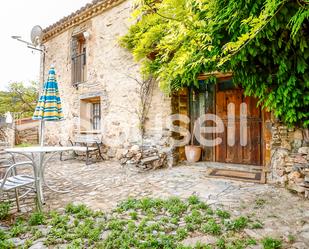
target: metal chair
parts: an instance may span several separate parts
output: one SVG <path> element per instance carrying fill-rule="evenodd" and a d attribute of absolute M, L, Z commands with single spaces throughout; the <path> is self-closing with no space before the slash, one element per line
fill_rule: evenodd
<path fill-rule="evenodd" d="M 35 170 L 34 166 L 31 161 L 27 161 L 23 162 L 15 163 L 13 165 L 9 166 L 3 166 L 7 168 L 7 169 L 3 178 L 4 179 L 0 179 L 0 196 L 2 192 L 6 192 L 14 190 L 15 192 L 15 196 L 17 208 L 18 211 L 20 211 L 20 207 L 19 200 L 29 193 L 30 191 L 35 190 L 35 186 L 36 182 L 34 176 L 27 175 L 23 174 L 17 174 L 17 167 L 25 166 L 29 166 L 30 165 L 34 173 L 36 171 Z M 21 196 L 19 196 L 18 189 L 20 188 L 25 188 L 28 190 Z"/>

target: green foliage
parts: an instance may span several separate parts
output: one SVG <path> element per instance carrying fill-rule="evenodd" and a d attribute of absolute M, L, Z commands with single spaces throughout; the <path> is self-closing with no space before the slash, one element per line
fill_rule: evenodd
<path fill-rule="evenodd" d="M 252 229 L 262 229 L 263 227 L 263 223 L 259 222 L 261 221 L 257 221 L 255 222 L 251 225 Z"/>
<path fill-rule="evenodd" d="M 30 216 L 28 221 L 29 225 L 33 226 L 37 225 L 41 225 L 45 223 L 45 215 L 41 212 L 36 212 L 32 214 L 30 215 L 32 216 Z"/>
<path fill-rule="evenodd" d="M 24 221 L 20 219 L 18 220 L 17 220 L 15 224 L 11 227 L 10 231 L 10 235 L 13 237 L 15 237 L 19 236 L 19 235 L 24 233 L 28 230 L 26 225 Z"/>
<path fill-rule="evenodd" d="M 202 226 L 202 231 L 206 233 L 210 233 L 214 235 L 217 235 L 221 234 L 221 226 L 213 219 L 209 219 L 207 223 L 206 224 Z"/>
<path fill-rule="evenodd" d="M 309 126 L 309 45 L 308 18 L 309 14 L 308 1 L 274 0 L 166 0 L 159 1 L 150 0 L 138 0 L 139 4 L 132 18 L 139 20 L 130 27 L 129 31 L 121 40 L 121 44 L 132 52 L 136 60 L 141 62 L 143 75 L 153 76 L 159 79 L 161 89 L 166 92 L 174 91 L 187 86 L 199 86 L 197 78 L 202 73 L 211 73 L 215 71 L 232 71 L 234 81 L 244 87 L 246 95 L 257 97 L 261 106 L 270 111 L 288 125 L 296 125 Z M 216 81 L 211 76 L 204 84 L 211 84 Z"/>
<path fill-rule="evenodd" d="M 78 218 L 85 218 L 89 217 L 93 214 L 92 210 L 89 209 L 86 205 L 82 204 L 78 205 L 75 205 L 71 203 L 67 205 L 65 209 L 67 213 L 72 214 L 73 214 Z"/>
<path fill-rule="evenodd" d="M 261 198 L 259 198 L 255 200 L 255 207 L 256 209 L 261 208 L 266 204 L 266 200 Z"/>
<path fill-rule="evenodd" d="M 216 213 L 218 216 L 219 217 L 223 219 L 227 219 L 230 218 L 230 213 L 224 210 L 218 209 L 216 212 Z"/>
<path fill-rule="evenodd" d="M 188 203 L 192 205 L 199 204 L 200 202 L 199 198 L 195 195 L 193 195 L 188 198 Z"/>
<path fill-rule="evenodd" d="M 1 202 L 0 205 L 0 220 L 1 220 L 5 219 L 8 215 L 11 205 L 11 203 L 9 202 Z"/>
<path fill-rule="evenodd" d="M 35 106 L 38 99 L 38 83 L 33 82 L 28 86 L 26 86 L 22 83 L 10 83 L 7 91 L 0 91 L 0 114 L 4 114 L 8 111 L 15 113 L 20 113 L 20 117 L 31 117 L 34 111 Z"/>
<path fill-rule="evenodd" d="M 263 244 L 265 249 L 278 249 L 281 242 L 267 237 L 263 241 L 257 241 L 249 237 L 243 230 L 251 221 L 243 216 L 230 218 L 227 212 L 221 209 L 215 209 L 209 214 L 210 207 L 195 196 L 191 196 L 185 201 L 175 197 L 163 200 L 150 198 L 134 199 L 129 199 L 119 204 L 117 209 L 110 212 L 107 216 L 103 216 L 102 212 L 94 212 L 86 206 L 70 204 L 66 206 L 65 212 L 52 211 L 46 214 L 38 213 L 31 214 L 27 222 L 23 219 L 18 218 L 9 230 L 0 230 L 0 248 L 16 248 L 9 240 L 16 237 L 24 239 L 25 243 L 22 248 L 27 248 L 41 237 L 47 247 L 56 248 L 63 246 L 67 248 L 92 248 L 117 249 L 121 248 L 152 249 L 208 249 L 212 248 L 233 249 L 244 249 L 251 245 Z M 191 246 L 184 246 L 184 240 L 197 235 L 203 236 L 210 233 L 217 241 L 206 245 L 199 242 Z M 172 209 L 172 205 L 178 208 Z M 177 213 L 170 210 L 178 210 Z"/>
<path fill-rule="evenodd" d="M 226 226 L 228 230 L 234 230 L 238 231 L 243 229 L 247 226 L 249 221 L 247 217 L 244 217 L 242 216 L 234 220 L 226 222 Z"/>
<path fill-rule="evenodd" d="M 263 248 L 266 249 L 278 249 L 282 248 L 282 242 L 280 240 L 274 239 L 270 237 L 267 237 L 262 240 Z"/>

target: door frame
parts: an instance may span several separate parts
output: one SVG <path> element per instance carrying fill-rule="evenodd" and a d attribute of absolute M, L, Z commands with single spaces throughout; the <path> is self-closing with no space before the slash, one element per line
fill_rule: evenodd
<path fill-rule="evenodd" d="M 261 131 L 261 145 L 262 149 L 261 153 L 263 170 L 268 173 L 271 163 L 271 143 L 272 137 L 271 130 L 273 118 L 270 112 L 262 108 L 261 111 L 262 118 Z M 173 93 L 171 98 L 172 114 L 176 114 L 180 113 L 181 114 L 186 115 L 191 118 L 190 113 L 189 92 L 190 92 L 188 87 L 184 87 L 178 91 Z M 232 72 L 225 73 L 217 72 L 207 74 L 201 74 L 198 78 L 198 80 L 204 80 L 212 76 L 219 78 L 233 76 Z M 176 148 L 177 154 L 176 161 L 186 161 L 184 150 L 184 146 Z M 174 132 L 172 133 L 172 137 L 177 140 L 183 137 L 178 134 Z M 178 124 L 185 129 L 190 129 L 189 124 L 185 124 L 181 122 Z M 212 156 L 209 161 L 215 162 L 215 155 L 213 152 Z"/>

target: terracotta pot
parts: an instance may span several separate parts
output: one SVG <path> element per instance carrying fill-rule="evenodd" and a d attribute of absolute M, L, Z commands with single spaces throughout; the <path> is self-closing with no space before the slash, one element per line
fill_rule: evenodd
<path fill-rule="evenodd" d="M 201 156 L 201 148 L 200 146 L 192 145 L 188 145 L 186 146 L 185 147 L 185 154 L 188 162 L 192 163 L 195 162 L 199 161 Z"/>

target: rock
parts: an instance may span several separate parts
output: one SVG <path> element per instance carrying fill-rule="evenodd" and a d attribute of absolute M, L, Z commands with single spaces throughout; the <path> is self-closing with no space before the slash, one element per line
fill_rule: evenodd
<path fill-rule="evenodd" d="M 285 170 L 279 169 L 281 170 L 277 169 L 279 170 L 276 170 L 276 174 L 281 177 L 285 174 Z"/>
<path fill-rule="evenodd" d="M 107 238 L 111 233 L 111 231 L 109 230 L 105 231 L 103 231 L 100 236 L 100 240 L 106 240 Z"/>
<path fill-rule="evenodd" d="M 304 238 L 305 241 L 309 241 L 309 231 L 303 231 L 305 232 L 301 232 L 300 235 L 303 239 Z"/>
<path fill-rule="evenodd" d="M 300 155 L 297 155 L 294 160 L 295 163 L 304 164 L 308 164 L 308 162 L 305 158 Z"/>
<path fill-rule="evenodd" d="M 141 148 L 137 145 L 133 145 L 130 150 L 130 151 L 135 152 L 139 151 L 140 149 Z"/>
<path fill-rule="evenodd" d="M 291 173 L 288 175 L 289 180 L 296 181 L 300 178 L 302 178 L 302 174 L 297 171 L 295 171 Z"/>
<path fill-rule="evenodd" d="M 293 167 L 291 166 L 287 166 L 289 167 L 285 167 L 285 172 L 288 173 L 292 172 L 293 171 Z"/>
<path fill-rule="evenodd" d="M 135 154 L 131 151 L 130 151 L 126 154 L 126 158 L 132 158 L 134 155 Z"/>
<path fill-rule="evenodd" d="M 116 157 L 118 161 L 119 160 L 123 158 L 123 154 L 124 156 L 127 152 L 127 150 L 123 149 L 117 149 L 116 153 Z"/>
<path fill-rule="evenodd" d="M 305 188 L 298 184 L 297 184 L 290 182 L 287 187 L 289 189 L 295 191 L 299 193 L 303 193 L 305 192 Z"/>
<path fill-rule="evenodd" d="M 10 238 L 12 239 L 7 240 L 11 242 L 17 247 L 24 245 L 25 242 L 26 241 L 19 238 Z"/>
<path fill-rule="evenodd" d="M 5 226 L 4 226 L 0 224 L 0 230 L 2 230 L 6 231 L 10 229 L 9 227 Z"/>
<path fill-rule="evenodd" d="M 281 147 L 290 151 L 292 148 L 289 142 L 285 140 L 283 142 L 282 140 Z"/>
<path fill-rule="evenodd" d="M 134 156 L 135 160 L 139 161 L 142 157 L 142 153 L 139 153 Z"/>
<path fill-rule="evenodd" d="M 42 232 L 43 236 L 46 236 L 49 232 L 51 230 L 52 226 L 47 226 L 47 227 L 44 225 L 41 225 L 37 226 L 38 230 Z"/>
<path fill-rule="evenodd" d="M 246 247 L 246 249 L 263 249 L 262 245 L 248 245 L 250 246 Z"/>
<path fill-rule="evenodd" d="M 302 145 L 302 140 L 295 140 L 294 139 L 293 146 L 295 149 L 299 149 Z"/>
<path fill-rule="evenodd" d="M 115 151 L 115 150 L 110 148 L 107 153 L 107 156 L 111 158 L 115 157 L 116 152 Z"/>
<path fill-rule="evenodd" d="M 295 131 L 293 136 L 294 140 L 303 140 L 303 135 L 302 130 L 299 129 Z"/>
<path fill-rule="evenodd" d="M 38 241 L 33 242 L 32 246 L 28 248 L 31 249 L 42 249 L 49 248 L 45 246 L 42 240 L 38 240 Z"/>
<path fill-rule="evenodd" d="M 250 229 L 244 229 L 244 232 L 249 236 L 254 239 L 259 240 L 263 238 L 263 236 L 259 234 L 255 231 Z"/>
<path fill-rule="evenodd" d="M 291 248 L 296 249 L 308 249 L 308 248 L 304 242 L 297 242 L 293 244 L 292 243 Z"/>
<path fill-rule="evenodd" d="M 309 147 L 302 147 L 298 149 L 298 153 L 300 154 L 307 155 L 309 154 Z"/>
<path fill-rule="evenodd" d="M 200 236 L 188 238 L 182 241 L 181 243 L 185 246 L 189 247 L 190 246 L 194 246 L 198 243 L 205 244 L 215 244 L 217 240 L 216 237 L 208 235 L 204 235 L 206 236 Z"/>
<path fill-rule="evenodd" d="M 145 158 L 141 160 L 141 164 L 146 164 L 159 159 L 159 156 L 153 156 L 151 157 Z"/>

